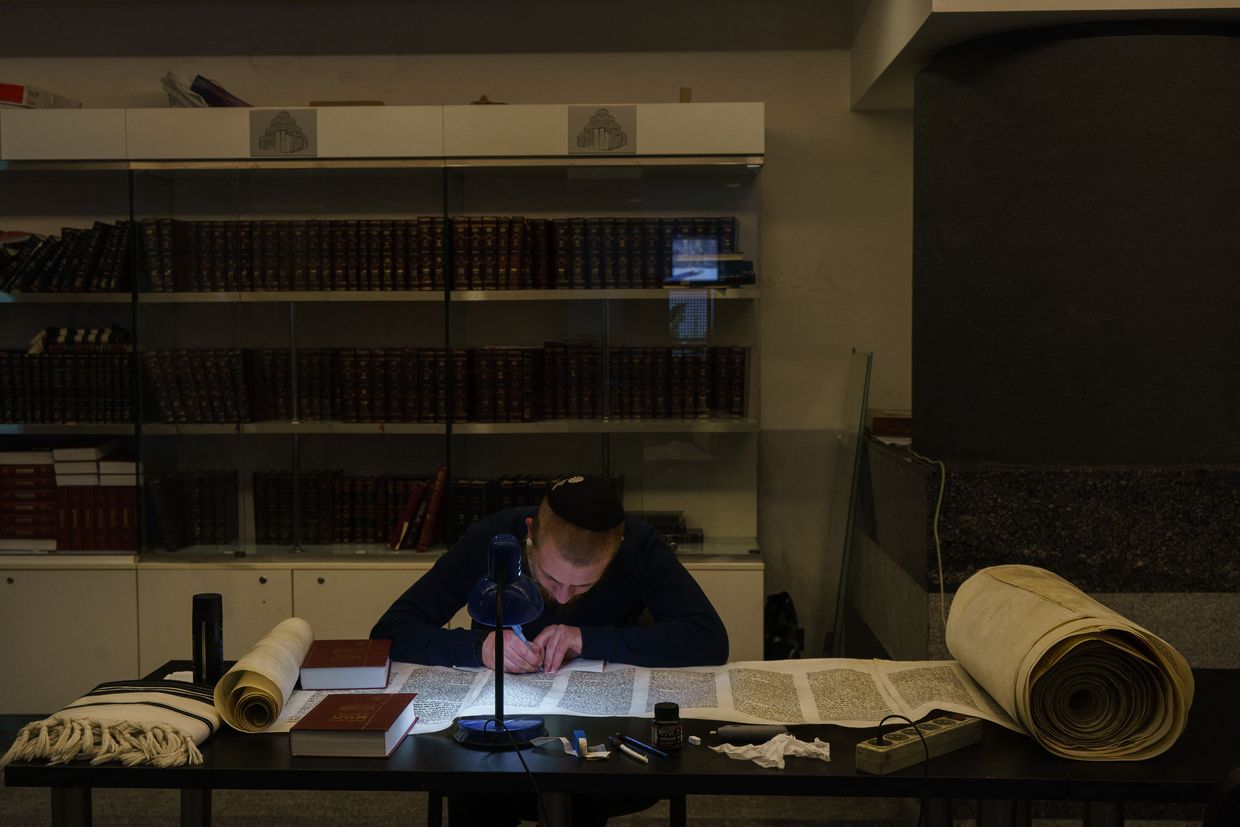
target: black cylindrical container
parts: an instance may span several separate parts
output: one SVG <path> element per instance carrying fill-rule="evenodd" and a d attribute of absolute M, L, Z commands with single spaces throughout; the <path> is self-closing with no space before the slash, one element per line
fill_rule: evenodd
<path fill-rule="evenodd" d="M 657 702 L 654 707 L 650 738 L 653 746 L 663 750 L 677 750 L 681 748 L 683 739 L 683 728 L 680 718 L 678 704 L 673 702 Z"/>
<path fill-rule="evenodd" d="M 222 596 L 217 593 L 201 593 L 193 596 L 192 622 L 193 666 L 193 681 L 198 684 L 212 685 L 221 677 L 223 664 L 222 627 Z"/>

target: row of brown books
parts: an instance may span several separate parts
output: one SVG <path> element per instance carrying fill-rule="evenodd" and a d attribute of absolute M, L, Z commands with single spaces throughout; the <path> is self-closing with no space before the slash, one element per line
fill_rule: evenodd
<path fill-rule="evenodd" d="M 32 423 L 130 423 L 133 418 L 132 393 L 133 359 L 130 345 L 110 346 L 122 352 L 47 352 L 34 354 L 9 351 L 0 352 L 0 422 Z"/>
<path fill-rule="evenodd" d="M 252 421 L 446 422 L 450 404 L 453 421 L 527 422 L 551 419 L 742 417 L 745 410 L 747 348 L 723 346 L 657 347 L 621 347 L 608 350 L 610 399 L 604 393 L 603 348 L 589 342 L 547 342 L 541 347 L 342 349 L 304 349 L 297 351 L 297 388 L 292 388 L 292 356 L 286 349 L 148 351 L 142 355 L 152 403 L 149 415 L 164 423 L 227 423 Z"/>
<path fill-rule="evenodd" d="M 0 258 L 0 292 L 127 292 L 131 290 L 130 248 L 133 224 L 129 221 L 119 221 L 113 224 L 96 220 L 90 229 L 63 228 L 60 235 L 30 235 L 5 256 Z"/>
<path fill-rule="evenodd" d="M 442 290 L 447 282 L 454 290 L 529 289 L 650 288 L 678 281 L 677 258 L 720 260 L 732 265 L 737 257 L 738 220 L 733 216 L 527 218 L 522 216 L 464 216 L 446 220 L 435 215 L 401 219 L 211 220 L 145 219 L 139 223 L 142 287 L 153 291 L 348 290 Z M 93 278 L 85 261 L 110 262 L 118 257 L 111 250 L 53 261 L 45 255 L 23 265 L 10 264 L 6 289 L 36 291 L 127 289 L 127 273 Z M 99 221 L 93 230 L 65 229 L 65 237 L 83 246 L 86 235 L 102 246 L 112 237 L 115 244 L 128 243 L 129 223 L 121 221 L 122 233 Z"/>
<path fill-rule="evenodd" d="M 165 474 L 144 484 L 148 546 L 173 551 L 196 545 L 222 545 L 234 542 L 238 535 L 237 508 L 237 473 L 233 470 L 184 470 Z"/>

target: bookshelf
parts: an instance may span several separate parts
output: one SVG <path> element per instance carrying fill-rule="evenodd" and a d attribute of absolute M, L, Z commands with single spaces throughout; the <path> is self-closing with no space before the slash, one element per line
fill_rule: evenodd
<path fill-rule="evenodd" d="M 411 481 L 447 466 L 445 513 L 431 549 L 441 549 L 475 516 L 537 495 L 537 482 L 573 470 L 622 478 L 626 509 L 639 512 L 683 512 L 685 564 L 717 587 L 716 606 L 748 594 L 729 624 L 736 654 L 760 658 L 762 588 L 757 521 L 761 173 L 764 161 L 762 104 L 634 104 L 636 152 L 622 156 L 569 155 L 575 106 L 357 107 L 312 110 L 317 127 L 315 157 L 253 158 L 250 110 L 0 111 L 0 226 L 62 237 L 64 228 L 130 227 L 110 290 L 0 290 L 0 349 L 15 354 L 42 328 L 120 326 L 132 333 L 130 417 L 124 422 L 0 421 L 0 450 L 115 439 L 144 466 L 139 545 L 132 550 L 141 607 L 145 571 L 184 580 L 179 588 L 218 591 L 249 566 L 266 567 L 264 588 L 240 600 L 269 606 L 272 585 L 300 612 L 294 573 L 337 564 L 370 575 L 396 567 L 402 585 L 428 565 L 426 556 L 382 543 Z M 700 238 L 678 256 L 691 267 L 716 263 L 724 282 L 668 285 L 674 243 Z M 373 601 L 346 590 L 332 599 L 369 618 Z M 489 262 L 491 233 L 508 239 L 507 265 Z M 555 270 L 559 232 L 571 259 Z M 327 507 L 334 523 L 306 524 Z M 142 663 L 164 656 L 159 647 L 140 652 Z M 358 384 L 359 359 L 367 359 L 368 384 Z M 274 475 L 284 489 L 255 491 Z M 150 490 L 167 479 L 175 497 Z M 737 264 L 759 272 L 749 284 Z M 255 631 L 268 617 L 254 609 Z"/>

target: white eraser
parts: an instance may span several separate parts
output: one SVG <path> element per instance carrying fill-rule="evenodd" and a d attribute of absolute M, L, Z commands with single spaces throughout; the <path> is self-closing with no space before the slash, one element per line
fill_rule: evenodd
<path fill-rule="evenodd" d="M 700 736 L 694 735 L 689 735 L 688 738 L 688 742 L 692 745 L 696 746 L 702 743 Z"/>

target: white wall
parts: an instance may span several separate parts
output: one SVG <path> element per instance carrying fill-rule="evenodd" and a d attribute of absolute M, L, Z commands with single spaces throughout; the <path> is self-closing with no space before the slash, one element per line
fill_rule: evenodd
<path fill-rule="evenodd" d="M 675 102 L 680 86 L 692 87 L 694 101 L 765 101 L 767 122 L 767 164 L 762 176 L 763 209 L 761 330 L 763 435 L 759 444 L 761 541 L 768 563 L 767 592 L 791 591 L 813 643 L 827 630 L 809 619 L 831 612 L 838 560 L 826 560 L 828 489 L 834 475 L 833 434 L 849 418 L 842 409 L 848 352 L 854 347 L 875 352 L 870 407 L 907 408 L 910 403 L 912 113 L 856 113 L 849 111 L 849 52 L 843 48 L 785 51 L 369 55 L 344 56 L 0 57 L 0 80 L 35 83 L 95 106 L 163 106 L 157 80 L 166 71 L 206 75 L 255 105 L 305 104 L 310 99 L 378 99 L 390 104 L 465 103 L 482 95 L 510 103 Z"/>

